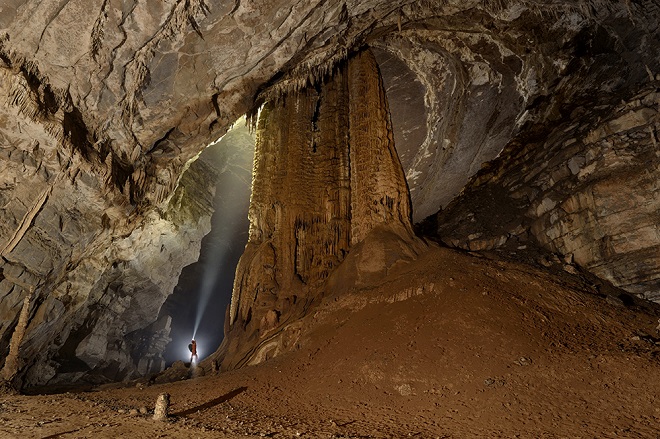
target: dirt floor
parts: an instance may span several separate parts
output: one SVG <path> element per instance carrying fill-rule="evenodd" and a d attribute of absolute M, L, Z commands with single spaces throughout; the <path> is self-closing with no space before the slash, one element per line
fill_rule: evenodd
<path fill-rule="evenodd" d="M 165 384 L 149 385 L 141 384 L 86 392 L 28 396 L 0 396 L 0 438 L 235 438 L 239 437 L 314 438 L 660 438 L 660 345 L 657 308 L 641 305 L 627 297 L 607 294 L 586 280 L 563 271 L 554 274 L 525 265 L 433 247 L 416 262 L 397 267 L 377 285 L 326 298 L 306 320 L 297 350 L 252 367 Z M 169 421 L 161 422 L 151 419 L 157 395 L 166 392 L 172 396 Z M 168 376 L 189 374 L 187 369 L 173 369 Z"/>

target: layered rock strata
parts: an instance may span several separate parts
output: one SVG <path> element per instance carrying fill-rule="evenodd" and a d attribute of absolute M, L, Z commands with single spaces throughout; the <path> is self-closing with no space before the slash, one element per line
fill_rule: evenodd
<path fill-rule="evenodd" d="M 514 29 L 492 42 L 502 56 L 502 64 L 478 51 L 474 36 L 444 38 L 441 44 L 445 47 L 459 43 L 479 57 L 470 56 L 463 50 L 446 50 L 462 58 L 464 70 L 456 69 L 453 90 L 459 90 L 459 99 L 446 99 L 447 104 L 467 113 L 451 112 L 462 129 L 479 134 L 473 148 L 479 149 L 477 156 L 454 151 L 441 152 L 430 168 L 440 161 L 447 161 L 444 171 L 464 170 L 460 180 L 472 174 L 461 162 L 465 159 L 498 155 L 497 159 L 485 165 L 478 160 L 470 163 L 470 168 L 485 167 L 461 192 L 451 204 L 439 203 L 445 210 L 432 217 L 433 229 L 447 244 L 475 251 L 506 247 L 515 252 L 530 244 L 537 245 L 630 292 L 657 301 L 659 290 L 658 178 L 658 81 L 660 77 L 660 40 L 658 32 L 659 6 L 646 2 L 630 5 L 626 12 L 603 9 L 594 11 L 596 22 L 590 24 L 589 13 L 563 11 L 556 23 L 523 40 Z M 499 136 L 481 119 L 468 115 L 479 103 L 474 101 L 474 91 L 488 101 L 493 83 L 507 96 L 514 101 L 505 106 L 496 104 L 492 114 L 508 114 L 506 122 L 498 128 L 509 134 Z M 480 90 L 473 88 L 478 57 L 485 62 L 490 79 Z M 417 184 L 409 176 L 417 175 L 426 181 L 419 190 L 442 181 L 443 177 L 417 173 L 414 166 L 407 169 L 411 189 Z M 425 100 L 431 102 L 425 75 L 416 74 Z M 463 145 L 470 136 L 456 136 L 442 127 L 452 144 Z M 427 205 L 412 191 L 413 207 Z M 472 86 L 461 88 L 460 77 L 472 78 Z M 417 53 L 430 45 L 413 46 L 403 41 Z M 389 59 L 401 59 L 395 49 Z M 479 108 L 478 115 L 488 114 L 488 109 Z M 565 25 L 569 32 L 557 33 Z M 431 143 L 438 149 L 441 141 Z M 504 148 L 492 148 L 495 142 Z M 426 148 L 412 148 L 421 153 Z"/>
<path fill-rule="evenodd" d="M 561 256 L 569 263 L 573 263 L 629 292 L 650 300 L 660 301 L 660 144 L 657 137 L 660 127 L 660 82 L 654 82 L 637 94 L 592 118 L 591 123 L 576 124 L 569 120 L 537 139 L 523 139 L 512 143 L 499 160 L 478 176 L 459 198 L 437 217 L 439 234 L 448 244 L 471 250 L 487 250 L 504 246 L 509 241 L 524 247 L 529 240 Z M 577 107 L 573 114 L 586 113 L 587 108 Z"/>
<path fill-rule="evenodd" d="M 230 313 L 230 342 L 226 343 L 223 367 L 232 367 L 249 362 L 258 362 L 290 347 L 280 334 L 284 325 L 301 316 L 311 304 L 322 296 L 325 282 L 351 249 L 376 228 L 390 230 L 412 245 L 417 245 L 411 228 L 409 197 L 404 175 L 394 146 L 388 108 L 377 64 L 370 51 L 363 51 L 351 58 L 324 83 L 267 103 L 260 113 L 255 154 L 253 190 L 249 213 L 250 223 L 249 242 L 238 266 Z M 378 270 L 384 270 L 395 261 L 383 261 Z"/>

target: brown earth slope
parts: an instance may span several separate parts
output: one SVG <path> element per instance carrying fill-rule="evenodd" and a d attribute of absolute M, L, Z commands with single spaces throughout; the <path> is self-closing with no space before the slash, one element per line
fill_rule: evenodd
<path fill-rule="evenodd" d="M 41 438 L 133 437 L 204 438 L 263 437 L 286 438 L 493 438 L 605 438 L 609 437 L 660 438 L 660 349 L 657 328 L 659 312 L 652 308 L 600 294 L 576 277 L 550 275 L 524 264 L 498 261 L 432 246 L 415 262 L 398 264 L 374 286 L 350 288 L 340 296 L 329 295 L 304 322 L 296 351 L 244 369 L 167 384 L 143 385 L 81 393 L 0 397 L 0 437 Z M 150 416 L 158 393 L 171 393 L 171 416 L 168 422 L 153 421 Z"/>

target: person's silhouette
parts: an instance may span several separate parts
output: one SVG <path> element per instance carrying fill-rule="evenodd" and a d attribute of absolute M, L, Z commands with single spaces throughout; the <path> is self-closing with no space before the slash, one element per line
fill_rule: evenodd
<path fill-rule="evenodd" d="M 196 341 L 193 339 L 189 345 L 189 349 L 191 352 L 191 364 L 193 364 L 197 362 L 198 360 L 197 352 Z"/>

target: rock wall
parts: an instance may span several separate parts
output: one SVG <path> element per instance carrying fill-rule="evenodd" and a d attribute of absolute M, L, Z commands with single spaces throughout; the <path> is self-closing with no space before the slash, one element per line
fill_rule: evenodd
<path fill-rule="evenodd" d="M 2 95 L 23 101 L 19 107 L 11 101 L 2 107 L 0 162 L 3 170 L 3 185 L 0 191 L 4 220 L 0 226 L 0 248 L 2 256 L 0 279 L 0 358 L 4 362 L 23 301 L 30 287 L 35 289 L 25 335 L 20 346 L 16 384 L 26 386 L 72 382 L 83 377 L 91 381 L 117 380 L 163 367 L 161 354 L 168 339 L 169 319 L 156 320 L 160 306 L 176 283 L 176 274 L 198 256 L 200 238 L 208 231 L 213 189 L 214 170 L 200 161 L 191 165 L 192 171 L 182 178 L 177 190 L 162 210 L 139 215 L 126 195 L 114 189 L 113 185 L 102 186 L 103 179 L 112 178 L 75 148 L 62 120 L 66 112 L 56 107 L 53 115 L 43 115 L 29 83 L 29 77 L 12 75 L 5 69 L 0 69 Z"/>
<path fill-rule="evenodd" d="M 402 119 L 397 147 L 407 158 L 402 160 L 408 176 L 414 208 L 426 213 L 434 206 L 445 210 L 431 217 L 431 232 L 450 245 L 476 251 L 505 247 L 515 253 L 532 242 L 629 291 L 651 299 L 658 297 L 657 171 L 657 83 L 660 70 L 659 7 L 648 2 L 632 3 L 617 12 L 616 5 L 592 10 L 564 9 L 549 26 L 539 26 L 526 8 L 502 10 L 495 21 L 484 20 L 484 26 L 467 35 L 434 28 L 403 32 L 394 45 L 381 42 L 386 51 L 381 58 L 392 66 L 386 79 L 397 94 L 397 76 L 406 71 L 401 65 L 406 50 L 412 53 L 407 72 L 417 84 L 411 100 L 391 101 L 392 107 L 413 108 L 423 99 L 427 128 L 416 134 L 410 128 L 412 122 Z M 522 19 L 534 30 L 530 35 L 518 27 Z M 438 116 L 439 101 L 448 112 Z M 426 73 L 434 68 L 444 74 L 434 76 Z M 431 35 L 421 41 L 422 31 Z M 429 144 L 428 138 L 442 134 Z M 453 147 L 442 149 L 443 141 Z M 493 48 L 489 56 L 483 48 Z M 464 181 L 470 183 L 458 192 Z M 433 93 L 429 84 L 437 84 Z"/>
<path fill-rule="evenodd" d="M 396 144 L 408 182 L 414 207 L 413 218 L 417 222 L 447 205 L 484 163 L 497 157 L 510 138 L 524 110 L 526 97 L 535 91 L 519 86 L 531 76 L 535 77 L 539 70 L 552 70 L 544 53 L 525 54 L 523 46 L 506 35 L 494 35 L 476 27 L 470 32 L 452 32 L 446 30 L 446 23 L 435 20 L 428 20 L 416 25 L 408 25 L 406 30 L 388 35 L 375 43 L 377 58 L 382 71 L 392 111 Z M 466 29 L 472 28 L 474 23 L 466 24 Z"/>
<path fill-rule="evenodd" d="M 388 108 L 377 65 L 370 51 L 363 51 L 351 58 L 325 82 L 266 104 L 259 117 L 255 158 L 253 189 L 249 213 L 250 223 L 249 242 L 238 266 L 230 313 L 231 336 L 225 347 L 223 364 L 225 368 L 262 360 L 289 348 L 286 340 L 277 339 L 284 325 L 300 317 L 312 303 L 322 297 L 325 281 L 340 264 L 352 247 L 360 242 L 375 228 L 387 228 L 412 245 L 416 242 L 411 229 L 409 199 L 404 175 L 394 147 Z M 383 260 L 377 270 L 381 270 L 395 262 Z"/>
<path fill-rule="evenodd" d="M 602 98 L 631 85 L 648 80 L 647 67 L 655 76 L 658 59 L 657 38 L 658 7 L 651 2 L 607 3 L 598 4 L 553 2 L 544 4 L 540 10 L 534 2 L 482 2 L 483 9 L 476 7 L 468 13 L 439 14 L 418 20 L 409 19 L 409 10 L 402 10 L 400 26 L 394 31 L 380 35 L 371 42 L 382 71 L 392 114 L 396 144 L 411 192 L 414 222 L 418 222 L 447 206 L 485 162 L 495 159 L 514 136 L 528 128 L 524 125 L 532 120 L 539 123 L 554 124 L 558 115 L 539 112 L 542 102 L 554 96 L 566 104 L 577 94 L 590 92 Z"/>
<path fill-rule="evenodd" d="M 653 81 L 637 94 L 613 107 L 592 116 L 590 122 L 577 124 L 570 120 L 532 141 L 515 141 L 502 157 L 474 180 L 463 196 L 438 215 L 438 234 L 450 245 L 473 250 L 486 250 L 500 247 L 512 242 L 523 247 L 531 241 L 559 255 L 568 263 L 573 263 L 629 292 L 650 300 L 660 301 L 660 232 L 659 228 L 660 196 L 660 149 L 658 138 L 660 127 L 660 82 Z M 572 114 L 584 114 L 592 109 L 577 106 Z"/>

